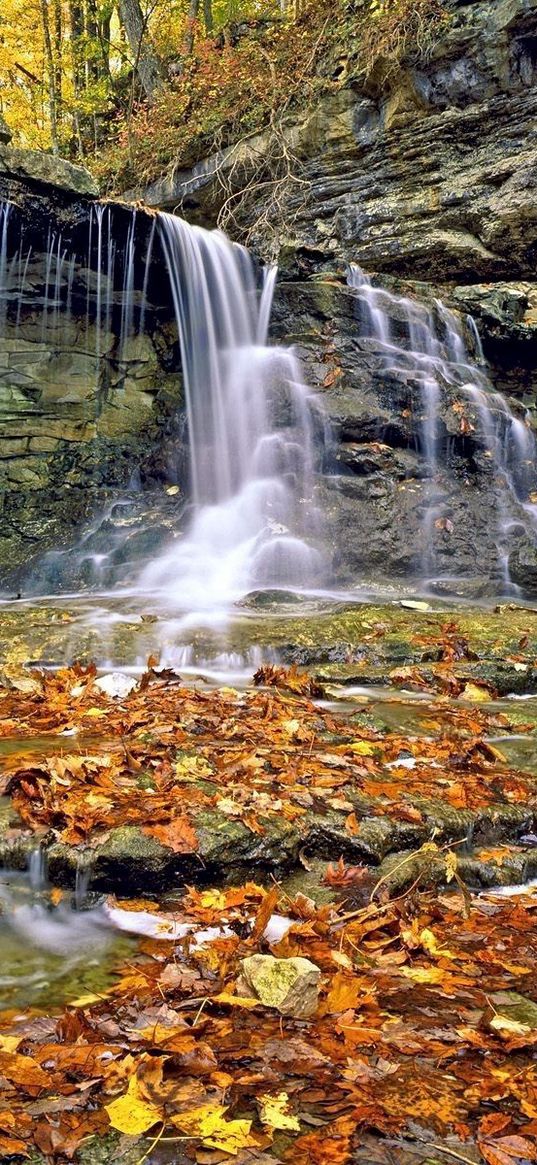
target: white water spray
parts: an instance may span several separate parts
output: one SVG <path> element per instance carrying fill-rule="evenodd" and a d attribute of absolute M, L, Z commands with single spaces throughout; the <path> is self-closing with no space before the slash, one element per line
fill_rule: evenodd
<path fill-rule="evenodd" d="M 247 251 L 230 243 L 221 232 L 206 232 L 170 215 L 160 215 L 159 224 L 163 248 L 169 272 L 180 337 L 190 448 L 190 485 L 194 511 L 186 536 L 145 570 L 140 581 L 141 590 L 156 592 L 192 613 L 221 611 L 252 588 L 275 587 L 313 588 L 322 583 L 323 559 L 315 544 L 319 534 L 319 517 L 314 498 L 314 414 L 297 359 L 290 349 L 267 346 L 267 332 L 276 273 L 269 272 L 260 298 L 257 292 L 254 265 Z"/>

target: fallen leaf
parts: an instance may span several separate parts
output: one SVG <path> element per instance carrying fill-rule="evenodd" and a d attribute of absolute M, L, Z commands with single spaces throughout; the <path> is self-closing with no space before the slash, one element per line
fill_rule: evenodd
<path fill-rule="evenodd" d="M 289 1106 L 289 1097 L 285 1091 L 274 1095 L 268 1094 L 263 1095 L 259 1098 L 260 1122 L 272 1130 L 283 1130 L 300 1131 L 300 1123 L 296 1116 L 288 1114 L 287 1110 Z"/>

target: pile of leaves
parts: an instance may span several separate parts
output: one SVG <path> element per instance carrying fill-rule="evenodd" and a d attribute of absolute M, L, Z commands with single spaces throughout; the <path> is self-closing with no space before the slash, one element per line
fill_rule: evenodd
<path fill-rule="evenodd" d="M 390 900 L 385 879 L 335 856 L 324 868 L 324 890 L 334 901 L 320 905 L 304 893 L 255 884 L 189 887 L 172 914 L 148 901 L 121 902 L 124 912 L 150 911 L 161 920 L 107 989 L 57 1009 L 4 1010 L 0 1015 L 0 1158 L 24 1161 L 37 1151 L 51 1162 L 77 1161 L 87 1145 L 106 1145 L 107 1160 L 120 1161 L 137 1146 L 135 1160 L 186 1163 L 254 1165 L 340 1165 L 362 1159 L 386 1164 L 416 1160 L 516 1165 L 537 1160 L 537 972 L 535 966 L 537 898 L 470 897 L 458 874 L 456 852 L 429 840 L 421 847 L 443 863 L 443 893 L 423 892 L 419 879 L 405 895 Z M 201 822 L 235 820 L 256 839 L 283 822 L 306 834 L 309 822 L 328 817 L 356 844 L 366 816 L 390 816 L 421 829 L 429 803 L 467 811 L 497 805 L 537 806 L 534 776 L 513 771 L 488 737 L 511 730 L 507 719 L 489 706 L 436 698 L 423 713 L 419 735 L 370 727 L 359 705 L 357 717 L 328 708 L 318 683 L 296 669 L 260 668 L 252 690 L 187 687 L 175 673 L 152 666 L 130 694 L 114 697 L 101 688 L 95 667 L 76 666 L 56 672 L 12 677 L 0 689 L 0 733 L 20 742 L 20 749 L 5 757 L 1 789 L 10 796 L 21 821 L 10 832 L 97 846 L 117 825 L 134 825 L 176 853 L 200 855 Z M 308 959 L 321 973 L 316 1011 L 307 1019 L 283 1013 L 244 988 L 243 961 L 252 954 Z M 453 629 L 439 666 L 449 668 L 468 648 Z M 292 924 L 279 940 L 267 925 L 276 912 Z"/>
<path fill-rule="evenodd" d="M 146 939 L 138 957 L 119 970 L 116 983 L 101 995 L 77 999 L 59 1014 L 4 1012 L 0 1020 L 0 1156 L 24 1158 L 36 1149 L 52 1162 L 71 1161 L 90 1139 L 110 1134 L 108 1161 L 119 1160 L 140 1139 L 139 1161 L 157 1145 L 174 1147 L 173 1162 L 215 1165 L 233 1160 L 238 1165 L 341 1165 L 352 1160 L 367 1134 L 376 1139 L 375 1162 L 401 1160 L 396 1151 L 414 1145 L 418 1160 L 516 1165 L 537 1159 L 537 1025 L 535 947 L 537 936 L 537 901 L 530 896 L 514 900 L 481 898 L 469 906 L 458 892 L 438 897 L 414 894 L 396 902 L 377 902 L 353 911 L 345 904 L 317 907 L 311 899 L 247 884 L 239 888 L 188 890 L 178 916 L 200 926 L 227 924 L 228 935 L 199 946 Z M 244 957 L 269 950 L 263 935 L 269 917 L 278 905 L 292 921 L 291 929 L 270 951 L 280 959 L 303 955 L 321 970 L 321 989 L 315 1015 L 297 1020 L 240 993 L 240 971 Z M 133 912 L 148 905 L 132 902 Z"/>
<path fill-rule="evenodd" d="M 487 736 L 511 730 L 505 716 L 468 704 L 433 703 L 422 727 L 424 736 L 379 731 L 313 703 L 310 693 L 321 694 L 317 683 L 291 669 L 262 669 L 256 679 L 267 686 L 245 691 L 186 688 L 173 672 L 148 671 L 141 684 L 124 699 L 110 699 L 98 686 L 95 667 L 77 667 L 34 678 L 31 692 L 0 687 L 1 736 L 28 736 L 23 750 L 4 759 L 0 793 L 9 794 L 22 826 L 72 845 L 99 845 L 115 827 L 136 826 L 178 854 L 195 854 L 198 848 L 197 822 L 213 813 L 213 831 L 231 819 L 261 838 L 282 822 L 307 836 L 311 823 L 329 815 L 349 838 L 359 839 L 362 820 L 380 815 L 418 824 L 426 819 L 430 803 L 442 801 L 451 809 L 475 811 L 495 805 L 537 806 L 537 785 L 532 773 L 513 771 Z M 32 736 L 51 736 L 51 747 L 31 750 Z"/>

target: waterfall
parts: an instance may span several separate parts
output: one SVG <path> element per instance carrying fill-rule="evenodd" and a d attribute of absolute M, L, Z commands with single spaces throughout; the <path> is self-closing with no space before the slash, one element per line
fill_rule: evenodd
<path fill-rule="evenodd" d="M 190 452 L 190 491 L 193 507 L 190 525 L 183 537 L 143 572 L 139 583 L 143 591 L 156 592 L 189 610 L 217 611 L 253 588 L 279 587 L 312 588 L 322 583 L 323 559 L 315 544 L 319 537 L 319 516 L 314 497 L 314 452 L 315 416 L 296 356 L 290 349 L 267 346 L 267 332 L 275 274 L 269 271 L 261 296 L 257 293 L 255 265 L 246 249 L 232 244 L 222 233 L 204 231 L 168 214 L 159 216 L 159 231 L 170 278 L 180 338 Z"/>
<path fill-rule="evenodd" d="M 459 417 L 459 436 L 469 438 L 484 450 L 495 491 L 487 503 L 495 512 L 498 565 L 504 585 L 510 586 L 507 542 L 511 528 L 522 518 L 528 533 L 537 538 L 537 506 L 534 501 L 537 482 L 537 442 L 528 420 L 515 416 L 503 395 L 495 390 L 490 381 L 475 321 L 470 316 L 465 323 L 475 348 L 477 360 L 473 362 L 469 354 L 462 327 L 454 313 L 438 300 L 430 307 L 413 299 L 393 294 L 384 288 L 374 287 L 369 277 L 354 263 L 348 270 L 348 283 L 356 292 L 361 308 L 361 335 L 374 340 L 385 371 L 409 377 L 419 390 L 418 421 L 419 444 L 428 476 L 437 485 L 424 516 L 424 541 L 426 545 L 422 566 L 425 576 L 434 571 L 434 527 L 445 523 L 442 475 L 449 469 L 451 439 L 442 420 L 443 409 L 450 408 Z M 392 317 L 398 321 L 397 337 L 391 324 Z"/>
<path fill-rule="evenodd" d="M 2 203 L 0 206 L 0 329 L 4 325 L 6 316 L 8 291 L 7 288 L 8 277 L 7 266 L 7 252 L 8 236 L 11 208 L 11 203 Z"/>

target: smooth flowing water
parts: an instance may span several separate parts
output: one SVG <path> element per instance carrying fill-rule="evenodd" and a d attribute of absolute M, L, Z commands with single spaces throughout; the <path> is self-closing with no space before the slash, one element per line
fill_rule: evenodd
<path fill-rule="evenodd" d="M 430 306 L 374 286 L 370 278 L 357 265 L 350 265 L 347 282 L 356 291 L 361 307 L 361 326 L 364 336 L 374 339 L 387 371 L 412 375 L 420 390 L 419 415 L 420 448 L 430 478 L 438 483 L 435 499 L 428 507 L 424 518 L 428 548 L 432 547 L 434 522 L 442 521 L 443 505 L 441 471 L 449 468 L 450 441 L 442 422 L 442 404 L 447 399 L 452 408 L 459 408 L 459 401 L 448 395 L 454 392 L 465 404 L 460 433 L 469 437 L 483 448 L 488 459 L 495 492 L 485 503 L 496 507 L 497 553 L 504 584 L 509 588 L 508 543 L 510 530 L 522 518 L 529 532 L 537 536 L 537 507 L 534 496 L 537 483 L 537 446 L 534 433 L 526 417 L 515 415 L 503 395 L 495 390 L 488 376 L 483 350 L 474 320 L 469 316 L 466 321 L 468 337 L 475 351 L 472 359 L 459 319 L 438 299 Z M 422 563 L 425 578 L 435 571 L 434 552 L 429 548 Z M 398 320 L 397 336 L 391 322 L 394 316 Z"/>
<path fill-rule="evenodd" d="M 151 561 L 121 554 L 129 535 L 160 520 L 159 498 L 146 516 L 134 465 L 130 493 L 115 498 L 73 549 L 48 555 L 50 571 L 40 570 L 24 591 L 38 595 L 86 588 L 102 594 L 102 605 L 92 603 L 87 625 L 111 628 L 148 614 L 159 617 L 148 636 L 149 654 L 157 647 L 178 666 L 196 671 L 202 660 L 218 674 L 251 668 L 251 656 L 221 649 L 200 656 L 195 628 L 226 625 L 234 606 L 253 590 L 276 590 L 335 598 L 318 484 L 328 435 L 320 402 L 307 388 L 294 350 L 269 343 L 268 335 L 276 270 L 267 271 L 263 280 L 250 254 L 218 232 L 207 232 L 168 214 L 155 215 L 151 228 L 138 211 L 128 212 L 96 202 L 73 250 L 67 233 L 50 232 L 41 256 L 34 256 L 26 238 L 15 239 L 15 209 L 6 203 L 0 207 L 0 323 L 7 306 L 13 327 L 13 302 L 40 309 L 46 342 L 60 346 L 71 314 L 78 320 L 96 368 L 93 390 L 96 413 L 107 394 L 106 369 L 133 351 L 129 342 L 149 324 L 152 259 L 159 254 L 167 267 L 180 344 L 188 454 L 188 484 L 178 475 L 163 526 L 171 532 L 164 550 L 162 537 Z M 387 372 L 401 373 L 419 387 L 414 394 L 420 449 L 432 487 L 423 520 L 432 548 L 435 525 L 442 521 L 445 488 L 450 476 L 450 437 L 445 428 L 446 393 L 455 392 L 464 403 L 468 438 L 489 459 L 491 490 L 483 502 L 496 507 L 498 557 L 508 586 L 507 549 L 513 521 L 537 532 L 537 507 L 532 500 L 537 482 L 535 439 L 522 414 L 516 417 L 503 397 L 492 390 L 473 320 L 464 325 L 438 300 L 429 306 L 378 288 L 354 265 L 348 275 L 361 309 L 361 330 L 374 342 Z M 434 552 L 423 555 L 422 578 L 435 574 Z M 68 558 L 78 560 L 76 571 L 63 570 Z M 106 652 L 103 636 L 100 662 L 114 662 Z"/>
<path fill-rule="evenodd" d="M 192 227 L 174 216 L 162 214 L 159 223 L 180 336 L 189 439 L 192 516 L 186 535 L 144 571 L 139 582 L 141 590 L 160 595 L 194 614 L 220 612 L 253 588 L 277 587 L 312 588 L 322 586 L 325 564 L 321 550 L 321 519 L 315 501 L 315 416 L 311 397 L 304 384 L 298 360 L 290 349 L 268 346 L 267 335 L 276 271 L 268 271 L 261 295 L 257 293 L 255 265 L 247 251 L 230 243 L 223 234 Z"/>

